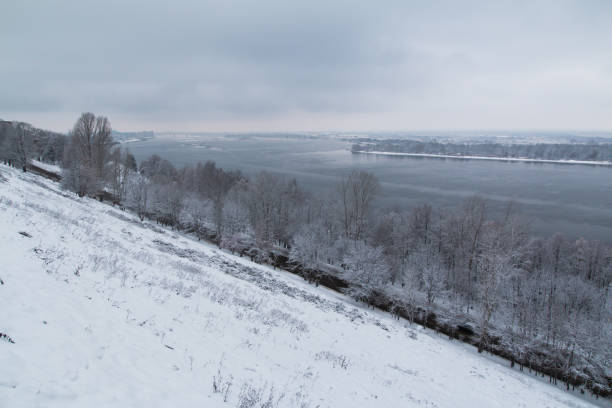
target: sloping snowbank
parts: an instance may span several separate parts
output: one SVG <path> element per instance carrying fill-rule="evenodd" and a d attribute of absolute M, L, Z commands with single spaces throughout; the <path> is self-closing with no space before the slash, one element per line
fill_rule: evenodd
<path fill-rule="evenodd" d="M 57 174 L 61 174 L 61 168 L 59 165 L 46 163 L 36 160 L 31 160 L 31 163 L 36 166 L 40 168 L 49 172 Z"/>
<path fill-rule="evenodd" d="M 14 345 L 0 339 L 0 407 L 50 406 L 227 407 L 273 396 L 274 406 L 345 407 L 588 407 L 591 403 L 478 354 L 474 350 L 376 312 L 362 310 L 335 294 L 309 285 L 291 276 L 254 264 L 150 223 L 140 223 L 136 217 L 98 202 L 62 191 L 51 181 L 1 166 L 7 182 L 0 182 L 0 258 L 1 298 L 0 331 L 14 338 Z M 221 392 L 212 391 L 215 383 Z"/>

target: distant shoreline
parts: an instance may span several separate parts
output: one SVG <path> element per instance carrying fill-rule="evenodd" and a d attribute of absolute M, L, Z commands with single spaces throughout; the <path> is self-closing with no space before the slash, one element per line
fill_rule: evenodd
<path fill-rule="evenodd" d="M 612 166 L 612 162 L 606 161 L 565 160 L 555 160 L 541 159 L 519 158 L 496 157 L 480 156 L 471 156 L 453 155 L 435 154 L 413 153 L 392 152 L 376 151 L 351 151 L 354 153 L 379 155 L 394 156 L 420 157 L 425 158 L 455 159 L 458 160 L 479 160 L 502 161 L 537 163 L 560 164 L 582 165 L 605 166 Z"/>

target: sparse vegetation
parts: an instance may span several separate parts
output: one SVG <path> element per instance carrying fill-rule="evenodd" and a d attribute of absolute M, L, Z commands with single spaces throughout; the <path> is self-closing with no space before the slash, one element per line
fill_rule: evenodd
<path fill-rule="evenodd" d="M 222 374 L 222 366 L 220 362 L 218 367 L 217 374 L 213 377 L 212 386 L 213 393 L 221 394 L 224 402 L 228 402 L 229 400 L 231 389 L 233 382 L 233 377 L 230 375 L 226 375 Z"/>
<path fill-rule="evenodd" d="M 276 395 L 274 386 L 268 387 L 267 383 L 262 387 L 257 387 L 249 383 L 245 383 L 241 388 L 238 401 L 237 408 L 278 408 L 285 395 L 283 394 Z"/>
<path fill-rule="evenodd" d="M 330 362 L 334 368 L 338 367 L 342 369 L 347 370 L 350 364 L 348 359 L 346 356 L 342 355 L 335 354 L 331 352 L 327 351 L 323 351 L 315 354 L 315 360 L 325 360 Z"/>
<path fill-rule="evenodd" d="M 606 293 L 612 280 L 612 247 L 604 243 L 582 239 L 571 241 L 559 235 L 546 238 L 533 237 L 511 203 L 503 217 L 491 218 L 486 200 L 479 197 L 468 198 L 459 208 L 434 210 L 428 203 L 411 209 L 376 212 L 372 204 L 381 188 L 374 174 L 354 171 L 341 179 L 334 195 L 321 199 L 302 189 L 295 180 L 264 172 L 252 178 L 219 168 L 212 162 L 177 169 L 168 161 L 155 155 L 137 165 L 128 153 L 118 148 L 111 152 L 110 124 L 106 118 L 84 113 L 76 123 L 65 151 L 63 184 L 79 194 L 89 194 L 103 199 L 109 190 L 112 203 L 134 210 L 142 220 L 151 219 L 162 225 L 193 233 L 200 239 L 212 240 L 222 247 L 258 262 L 280 267 L 302 275 L 310 282 L 343 292 L 368 305 L 390 311 L 394 316 L 418 322 L 477 346 L 480 351 L 490 351 L 525 366 L 533 367 L 569 384 L 588 386 L 605 396 L 610 393 L 610 381 L 605 369 L 612 347 L 609 331 L 612 319 Z M 309 329 L 301 323 L 282 319 L 298 335 Z M 176 286 L 175 293 L 190 297 L 194 289 Z M 468 334 L 459 328 L 467 322 L 474 326 L 474 334 Z M 121 273 L 123 286 L 127 284 L 129 274 Z M 279 316 L 267 315 L 271 325 Z M 173 250 L 171 242 L 163 242 L 167 250 Z"/>

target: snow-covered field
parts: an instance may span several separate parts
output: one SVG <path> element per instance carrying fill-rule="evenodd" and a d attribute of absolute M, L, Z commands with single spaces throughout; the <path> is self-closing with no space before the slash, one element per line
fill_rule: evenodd
<path fill-rule="evenodd" d="M 142 223 L 127 212 L 60 190 L 56 183 L 0 165 L 0 171 L 7 181 L 0 181 L 0 291 L 0 331 L 15 340 L 14 345 L 0 338 L 0 407 L 313 407 L 588 407 L 591 403 L 537 378 L 508 367 L 506 362 L 480 356 L 470 347 L 374 311 L 361 308 L 332 292 L 306 284 L 297 277 L 252 263 L 148 222 Z"/>

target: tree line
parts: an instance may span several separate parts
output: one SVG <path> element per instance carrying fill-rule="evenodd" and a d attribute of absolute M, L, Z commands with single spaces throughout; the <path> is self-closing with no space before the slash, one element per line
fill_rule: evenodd
<path fill-rule="evenodd" d="M 29 124 L 21 122 L 5 121 L 0 121 L 0 160 L 7 164 L 26 170 L 32 159 L 53 163 L 61 162 L 64 152 L 64 146 L 67 139 L 65 135 L 58 133 L 36 128 Z"/>
<path fill-rule="evenodd" d="M 62 185 L 77 194 L 95 196 L 133 210 L 142 220 L 149 219 L 195 234 L 198 238 L 212 240 L 221 247 L 260 262 L 283 265 L 300 273 L 313 282 L 335 279 L 345 283 L 344 292 L 356 299 L 411 318 L 419 314 L 448 328 L 449 335 L 469 340 L 481 350 L 495 350 L 519 364 L 533 366 L 570 385 L 584 385 L 597 395 L 610 395 L 611 380 L 609 369 L 612 351 L 610 286 L 612 277 L 612 245 L 583 239 L 574 240 L 561 236 L 533 237 L 513 204 L 509 202 L 503 216 L 492 217 L 486 200 L 475 196 L 453 209 L 434 208 L 428 204 L 401 210 L 376 210 L 373 203 L 382 188 L 374 174 L 355 170 L 341 177 L 335 189 L 324 195 L 315 195 L 302 188 L 295 179 L 267 172 L 248 177 L 240 172 L 221 169 L 212 161 L 177 168 L 156 154 L 138 164 L 131 154 L 113 141 L 108 119 L 85 112 L 65 139 L 62 160 Z M 19 144 L 19 137 L 9 140 Z"/>
<path fill-rule="evenodd" d="M 352 147 L 352 151 L 379 151 L 404 153 L 491 157 L 510 158 L 521 158 L 547 160 L 605 161 L 612 161 L 612 143 L 536 143 L 532 144 L 520 143 L 507 144 L 494 142 L 484 142 L 480 143 L 472 142 L 463 143 L 441 142 L 433 140 L 429 141 L 398 139 L 381 140 L 373 139 L 360 139 Z"/>

